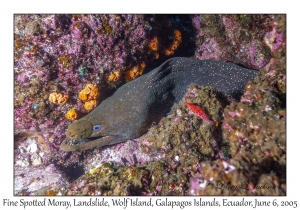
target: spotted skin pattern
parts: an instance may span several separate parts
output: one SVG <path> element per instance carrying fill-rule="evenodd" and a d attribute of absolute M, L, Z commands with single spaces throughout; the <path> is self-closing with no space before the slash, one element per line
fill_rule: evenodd
<path fill-rule="evenodd" d="M 105 100 L 92 111 L 84 117 L 78 120 L 69 126 L 66 132 L 67 137 L 61 145 L 61 149 L 67 151 L 85 150 L 108 145 L 114 144 L 139 137 L 147 131 L 153 123 L 156 123 L 170 112 L 173 105 L 182 99 L 188 88 L 191 84 L 206 86 L 212 86 L 217 90 L 226 94 L 237 100 L 238 100 L 243 93 L 244 87 L 249 80 L 253 80 L 258 71 L 244 68 L 235 64 L 221 61 L 203 60 L 203 61 L 190 58 L 181 58 L 177 57 L 168 60 L 158 67 L 148 73 L 141 76 L 132 81 L 127 83 L 122 86 L 110 97 Z M 94 125 L 100 125 L 101 129 L 96 132 L 92 130 Z"/>

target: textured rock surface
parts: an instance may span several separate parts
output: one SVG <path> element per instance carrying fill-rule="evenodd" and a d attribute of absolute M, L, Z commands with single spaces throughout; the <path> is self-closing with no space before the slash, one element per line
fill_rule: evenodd
<path fill-rule="evenodd" d="M 286 15 L 280 15 L 96 15 L 15 15 L 14 42 L 14 79 L 15 171 L 15 193 L 21 195 L 37 194 L 42 195 L 70 194 L 117 195 L 286 195 L 286 72 Z M 195 91 L 206 100 L 201 99 L 190 90 L 185 97 L 202 108 L 209 118 L 218 123 L 213 125 L 205 122 L 187 110 L 184 100 L 175 105 L 172 113 L 150 129 L 149 133 L 131 145 L 130 141 L 112 147 L 80 152 L 68 153 L 59 150 L 59 145 L 65 137 L 65 129 L 71 122 L 64 117 L 67 111 L 73 108 L 78 112 L 78 119 L 88 113 L 78 95 L 86 84 L 97 84 L 100 93 L 99 102 L 125 82 L 125 76 L 139 74 L 141 64 L 145 62 L 145 73 L 172 56 L 179 56 L 230 61 L 246 67 L 259 70 L 259 75 L 246 85 L 244 93 L 240 101 L 232 102 L 225 97 L 219 98 L 215 91 L 207 87 L 196 87 Z M 94 170 L 92 175 L 86 174 L 92 168 L 107 161 L 113 161 L 105 166 L 114 168 L 107 176 L 94 179 L 102 170 Z M 64 105 L 52 104 L 48 99 L 52 91 L 70 96 Z M 44 179 L 45 173 L 56 174 L 46 183 L 38 182 Z M 242 183 L 245 189 L 234 190 L 234 186 Z M 179 29 L 182 39 L 178 43 L 178 33 L 174 31 Z M 218 183 L 224 183 L 222 190 L 216 188 Z M 63 177 L 63 184 L 58 180 L 59 174 Z M 125 184 L 119 181 L 131 177 Z M 30 173 L 36 169 L 40 176 Z M 154 46 L 157 37 L 158 49 Z M 100 184 L 101 180 L 106 180 L 105 184 Z M 259 188 L 268 185 L 269 189 Z M 50 171 L 42 170 L 49 167 Z M 171 49 L 176 49 L 170 54 Z"/>

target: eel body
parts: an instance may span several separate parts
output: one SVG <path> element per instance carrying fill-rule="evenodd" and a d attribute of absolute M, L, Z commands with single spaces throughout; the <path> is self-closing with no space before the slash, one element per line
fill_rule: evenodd
<path fill-rule="evenodd" d="M 61 150 L 68 151 L 85 150 L 118 143 L 131 139 L 137 138 L 144 134 L 152 124 L 157 122 L 170 111 L 174 103 L 178 102 L 182 99 L 188 88 L 192 84 L 207 86 L 211 86 L 220 91 L 238 100 L 242 94 L 245 86 L 249 80 L 253 80 L 258 71 L 253 70 L 241 67 L 235 64 L 221 61 L 203 60 L 204 61 L 188 58 L 171 58 L 158 67 L 134 80 L 121 86 L 112 96 L 106 99 L 91 112 L 82 118 L 69 125 L 66 134 L 67 138 L 61 143 Z"/>

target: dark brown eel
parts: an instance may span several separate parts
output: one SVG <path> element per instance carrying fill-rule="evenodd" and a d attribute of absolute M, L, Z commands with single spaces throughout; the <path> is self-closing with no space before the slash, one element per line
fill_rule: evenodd
<path fill-rule="evenodd" d="M 192 84 L 207 86 L 211 86 L 219 91 L 229 95 L 238 100 L 242 94 L 244 87 L 249 80 L 253 80 L 258 71 L 244 68 L 235 64 L 221 61 L 203 60 L 197 60 L 189 58 L 171 58 L 158 67 L 134 80 L 121 86 L 113 95 L 105 100 L 87 115 L 69 125 L 66 134 L 67 138 L 61 143 L 61 149 L 65 151 L 74 151 L 91 149 L 107 145 L 111 145 L 131 139 L 137 138 L 144 134 L 152 124 L 157 122 L 170 111 L 173 104 L 181 100 L 186 92 L 188 87 Z"/>

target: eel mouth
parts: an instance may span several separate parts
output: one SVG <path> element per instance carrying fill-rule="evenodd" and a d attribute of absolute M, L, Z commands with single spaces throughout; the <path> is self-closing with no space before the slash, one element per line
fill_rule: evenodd
<path fill-rule="evenodd" d="M 104 143 L 101 143 L 102 141 L 105 142 L 105 139 L 110 136 L 97 136 L 99 137 L 94 137 L 82 139 L 76 140 L 71 139 L 67 138 L 61 143 L 60 149 L 64 151 L 73 151 L 86 150 L 96 148 L 102 145 Z"/>
<path fill-rule="evenodd" d="M 61 150 L 69 152 L 74 151 L 79 151 L 84 150 L 93 149 L 104 146 L 118 143 L 123 142 L 129 139 L 128 137 L 120 135 L 112 135 L 108 136 L 102 136 L 87 138 L 78 140 L 74 140 L 67 138 L 61 143 L 60 148 Z"/>
<path fill-rule="evenodd" d="M 94 137 L 74 140 L 72 139 L 67 138 L 64 140 L 65 144 L 72 146 L 77 145 L 85 144 L 86 143 L 97 140 L 106 136 L 97 136 L 99 137 Z"/>

